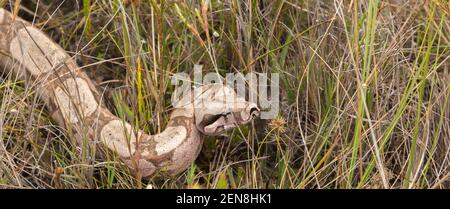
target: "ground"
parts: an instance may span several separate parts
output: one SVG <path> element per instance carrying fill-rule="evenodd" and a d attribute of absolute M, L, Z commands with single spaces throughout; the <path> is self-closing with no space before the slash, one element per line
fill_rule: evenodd
<path fill-rule="evenodd" d="M 110 109 L 123 115 L 124 119 L 151 133 L 157 133 L 164 129 L 170 110 L 170 97 L 174 87 L 170 83 L 171 75 L 180 72 L 193 73 L 194 65 L 199 64 L 213 72 L 217 71 L 221 74 L 241 72 L 280 73 L 280 112 L 276 118 L 265 120 L 261 119 L 219 137 L 208 137 L 198 158 L 185 173 L 169 177 L 156 176 L 144 179 L 132 175 L 120 161 L 111 156 L 106 159 L 99 159 L 91 152 L 77 148 L 74 137 L 50 118 L 43 103 L 25 83 L 11 75 L 1 75 L 0 80 L 0 187 L 11 188 L 287 188 L 450 188 L 450 81 L 449 60 L 450 8 L 447 0 L 350 0 L 273 0 L 209 0 L 200 1 L 181 0 L 114 0 L 52 1 L 48 0 L 10 1 L 0 0 L 0 6 L 10 9 L 15 7 L 19 15 L 44 31 L 72 55 L 98 85 Z"/>

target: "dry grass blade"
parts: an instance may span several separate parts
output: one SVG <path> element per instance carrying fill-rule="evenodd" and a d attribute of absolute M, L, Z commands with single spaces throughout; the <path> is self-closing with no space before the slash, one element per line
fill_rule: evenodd
<path fill-rule="evenodd" d="M 0 187 L 9 188 L 290 188 L 450 188 L 449 174 L 450 166 L 450 26 L 448 1 L 385 0 L 346 1 L 342 0 L 206 1 L 127 1 L 117 0 L 49 1 L 45 0 L 13 1 L 0 0 L 0 6 L 34 23 L 61 45 L 96 82 L 106 105 L 124 120 L 150 133 L 157 133 L 166 125 L 171 108 L 170 99 L 174 87 L 171 83 L 171 76 L 179 72 L 194 73 L 194 66 L 202 64 L 204 70 L 224 76 L 228 73 L 242 72 L 279 73 L 281 94 L 279 116 L 272 120 L 260 120 L 219 137 L 206 137 L 200 156 L 186 172 L 172 178 L 161 178 L 157 176 L 147 179 L 132 175 L 113 153 L 109 153 L 106 160 L 96 159 L 94 151 L 87 149 L 77 149 L 72 132 L 56 125 L 46 111 L 44 104 L 36 94 L 36 85 L 25 86 L 23 81 L 12 75 L 0 74 Z M 0 58 L 6 54 L 0 50 Z"/>

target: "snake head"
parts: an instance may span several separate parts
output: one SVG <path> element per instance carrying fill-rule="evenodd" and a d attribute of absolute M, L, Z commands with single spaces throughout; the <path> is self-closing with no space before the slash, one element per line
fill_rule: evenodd
<path fill-rule="evenodd" d="M 205 135 L 219 135 L 242 124 L 246 124 L 259 115 L 260 111 L 256 103 L 245 101 L 245 98 L 237 95 L 233 88 L 220 84 L 209 84 L 194 89 L 194 94 L 192 102 L 194 106 L 195 122 L 197 129 Z"/>

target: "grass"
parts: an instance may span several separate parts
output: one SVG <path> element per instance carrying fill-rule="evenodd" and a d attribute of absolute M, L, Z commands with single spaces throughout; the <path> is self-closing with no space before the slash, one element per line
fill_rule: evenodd
<path fill-rule="evenodd" d="M 168 178 L 156 176 L 148 179 L 133 176 L 111 152 L 105 159 L 96 159 L 94 150 L 78 149 L 70 131 L 56 125 L 49 116 L 42 101 L 35 95 L 34 90 L 12 75 L 2 74 L 0 81 L 0 187 L 11 188 L 164 188 L 450 188 L 450 103 L 449 39 L 450 29 L 448 0 L 412 1 L 354 0 L 350 1 L 334 0 L 216 1 L 97 0 L 69 1 L 32 0 L 28 1 L 0 1 L 0 6 L 13 9 L 22 17 L 35 23 L 67 50 L 96 82 L 109 108 L 124 120 L 150 133 L 158 133 L 165 128 L 170 110 L 170 95 L 174 88 L 170 82 L 170 76 L 178 72 L 193 73 L 194 64 L 202 64 L 203 68 L 224 75 L 231 72 L 249 72 L 280 73 L 280 112 L 277 118 L 270 120 L 259 120 L 219 137 L 207 137 L 199 158 L 182 174 Z"/>

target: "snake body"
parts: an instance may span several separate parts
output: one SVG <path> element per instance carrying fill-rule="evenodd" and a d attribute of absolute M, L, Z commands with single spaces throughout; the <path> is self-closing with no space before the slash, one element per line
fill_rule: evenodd
<path fill-rule="evenodd" d="M 220 105 L 228 102 L 225 97 L 236 97 L 234 90 L 226 86 L 218 84 L 205 85 L 194 90 L 197 94 L 186 95 L 181 99 L 185 103 L 181 106 L 174 107 L 165 130 L 155 135 L 148 134 L 141 130 L 136 130 L 128 123 L 120 119 L 109 111 L 102 102 L 102 98 L 90 78 L 77 65 L 73 58 L 68 55 L 62 48 L 41 31 L 19 17 L 15 17 L 8 11 L 0 8 L 0 71 L 11 72 L 25 80 L 25 84 L 34 87 L 39 96 L 45 103 L 49 114 L 57 124 L 74 132 L 80 145 L 87 138 L 90 145 L 115 152 L 131 170 L 138 173 L 142 176 L 149 176 L 159 171 L 175 174 L 185 170 L 197 157 L 201 149 L 204 135 L 217 135 L 238 125 L 247 123 L 260 113 L 256 105 L 239 97 L 230 105 Z M 201 102 L 203 106 L 197 106 Z"/>

